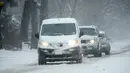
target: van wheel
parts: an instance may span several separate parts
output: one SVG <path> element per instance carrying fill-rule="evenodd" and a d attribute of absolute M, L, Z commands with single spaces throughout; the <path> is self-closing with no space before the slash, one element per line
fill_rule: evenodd
<path fill-rule="evenodd" d="M 82 63 L 83 61 L 83 54 L 80 54 L 79 58 L 76 60 L 76 63 Z"/>
<path fill-rule="evenodd" d="M 83 61 L 82 57 L 81 59 L 76 60 L 76 63 L 82 63 Z"/>
<path fill-rule="evenodd" d="M 43 56 L 39 56 L 38 60 L 38 64 L 41 65 L 45 65 L 46 63 L 45 57 Z"/>

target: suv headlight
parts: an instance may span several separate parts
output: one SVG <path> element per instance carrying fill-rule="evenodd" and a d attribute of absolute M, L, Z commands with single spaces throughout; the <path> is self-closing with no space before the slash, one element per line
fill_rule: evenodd
<path fill-rule="evenodd" d="M 68 45 L 70 46 L 74 46 L 78 44 L 78 40 L 69 40 Z"/>
<path fill-rule="evenodd" d="M 93 44 L 97 43 L 97 40 L 90 40 L 90 42 L 88 43 Z"/>
<path fill-rule="evenodd" d="M 39 42 L 40 45 L 47 47 L 49 44 L 46 42 Z"/>
<path fill-rule="evenodd" d="M 95 43 L 95 40 L 90 40 L 90 43 L 93 44 Z"/>

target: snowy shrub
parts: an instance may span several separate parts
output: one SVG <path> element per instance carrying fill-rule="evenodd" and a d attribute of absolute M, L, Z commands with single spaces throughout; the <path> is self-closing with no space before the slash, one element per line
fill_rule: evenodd
<path fill-rule="evenodd" d="M 14 18 L 16 17 L 8 14 L 2 14 L 1 18 L 0 16 L 0 21 L 3 26 L 4 26 L 4 30 L 2 32 L 4 35 L 4 42 L 3 40 L 4 44 L 4 48 L 7 49 L 11 50 L 15 48 L 13 47 L 15 47 L 19 48 L 20 44 L 19 37 L 20 27 L 19 29 L 20 25 L 20 22 L 16 20 L 18 19 Z"/>

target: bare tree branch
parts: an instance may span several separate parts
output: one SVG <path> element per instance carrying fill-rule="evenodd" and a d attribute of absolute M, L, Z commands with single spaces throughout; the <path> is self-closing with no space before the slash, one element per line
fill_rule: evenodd
<path fill-rule="evenodd" d="M 71 17 L 73 17 L 75 15 L 76 7 L 78 0 L 75 0 L 75 2 L 72 10 Z"/>
<path fill-rule="evenodd" d="M 59 6 L 60 17 L 63 17 L 63 15 L 65 4 L 65 0 L 58 0 L 58 2 L 57 2 Z"/>
<path fill-rule="evenodd" d="M 72 12 L 72 7 L 71 9 L 70 4 L 68 4 L 68 9 L 69 7 L 70 12 Z"/>

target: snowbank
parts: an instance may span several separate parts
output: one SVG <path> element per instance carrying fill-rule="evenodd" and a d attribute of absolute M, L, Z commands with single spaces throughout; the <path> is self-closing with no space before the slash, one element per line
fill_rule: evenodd
<path fill-rule="evenodd" d="M 114 42 L 111 43 L 111 53 L 116 53 L 124 51 L 130 50 L 130 49 L 126 47 L 130 46 L 130 40 L 128 39 L 126 40 L 121 40 Z"/>
<path fill-rule="evenodd" d="M 35 63 L 37 62 L 37 54 L 36 50 L 28 50 L 18 51 L 14 51 L 0 50 L 0 70 L 3 69 L 11 68 L 18 65 L 22 65 L 26 64 Z"/>
<path fill-rule="evenodd" d="M 94 67 L 98 70 L 103 71 L 100 73 L 130 73 L 130 62 L 129 64 L 130 60 L 130 52 L 126 52 L 128 53 L 121 54 L 117 56 L 115 56 L 108 58 L 102 60 L 92 65 Z"/>

